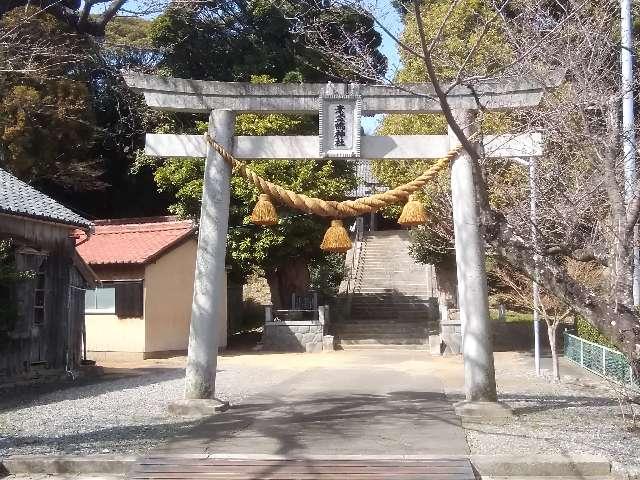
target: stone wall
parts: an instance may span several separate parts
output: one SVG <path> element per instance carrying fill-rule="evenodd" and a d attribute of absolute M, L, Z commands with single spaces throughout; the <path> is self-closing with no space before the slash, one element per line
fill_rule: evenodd
<path fill-rule="evenodd" d="M 265 322 L 262 342 L 264 350 L 275 351 L 298 352 L 318 352 L 323 350 L 323 339 L 324 327 L 318 320 L 313 321 L 287 321 Z"/>

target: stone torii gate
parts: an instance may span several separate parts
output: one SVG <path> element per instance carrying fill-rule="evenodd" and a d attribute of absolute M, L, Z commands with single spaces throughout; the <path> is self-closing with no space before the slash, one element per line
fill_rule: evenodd
<path fill-rule="evenodd" d="M 345 84 L 259 84 L 199 81 L 135 74 L 125 74 L 127 85 L 144 94 L 147 105 L 158 110 L 209 114 L 208 134 L 238 159 L 362 158 L 383 159 L 425 159 L 441 157 L 460 144 L 455 134 L 428 136 L 360 136 L 360 114 L 395 113 L 404 114 L 441 113 L 441 108 L 431 84 L 402 85 L 402 90 L 392 86 Z M 201 135 L 149 135 L 146 140 L 147 155 L 170 157 L 205 157 L 206 161 L 186 375 L 185 398 L 214 401 L 218 338 L 218 324 L 226 320 L 225 261 L 231 169 Z M 503 410 L 497 402 L 485 266 L 485 247 L 478 228 L 478 218 L 472 160 L 464 150 L 451 164 L 451 181 L 460 314 L 464 337 L 463 346 L 466 400 L 458 410 L 463 413 L 487 408 L 500 415 Z M 474 90 L 461 86 L 455 88 L 447 95 L 456 119 L 467 135 L 472 134 L 477 109 L 506 110 L 534 107 L 541 102 L 545 85 L 517 79 L 477 84 Z M 254 137 L 234 136 L 235 113 L 271 113 L 320 114 L 321 131 L 319 136 Z M 518 135 L 484 136 L 483 145 L 486 155 L 496 157 L 530 157 L 542 154 L 540 134 Z"/>

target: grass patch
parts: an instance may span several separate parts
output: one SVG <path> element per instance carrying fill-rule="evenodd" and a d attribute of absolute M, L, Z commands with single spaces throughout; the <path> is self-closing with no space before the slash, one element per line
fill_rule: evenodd
<path fill-rule="evenodd" d="M 533 312 L 522 312 L 508 311 L 507 309 L 505 322 L 533 322 Z M 498 321 L 498 309 L 490 309 L 490 319 L 494 321 Z"/>

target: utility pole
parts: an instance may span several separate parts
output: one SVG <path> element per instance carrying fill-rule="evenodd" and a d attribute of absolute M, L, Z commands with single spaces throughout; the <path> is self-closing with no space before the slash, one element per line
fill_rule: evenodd
<path fill-rule="evenodd" d="M 533 308 L 534 330 L 534 355 L 535 371 L 537 376 L 541 376 L 541 369 L 540 360 L 541 356 L 540 347 L 540 339 L 539 296 L 539 286 L 538 282 L 539 278 L 539 262 L 537 232 L 537 216 L 536 203 L 537 199 L 536 182 L 536 160 L 533 156 L 528 163 L 529 170 L 530 196 L 530 216 L 532 241 L 534 249 L 534 262 L 535 264 L 534 279 L 532 287 L 533 293 Z"/>
<path fill-rule="evenodd" d="M 531 234 L 531 240 L 534 252 L 533 254 L 534 262 L 534 276 L 532 284 L 533 321 L 534 341 L 534 362 L 535 372 L 537 376 L 541 376 L 541 356 L 540 333 L 540 321 L 539 308 L 540 304 L 539 285 L 539 265 L 538 244 L 537 221 L 537 209 L 536 205 L 537 201 L 536 176 L 536 160 L 534 156 L 528 160 L 516 157 L 512 160 L 517 164 L 527 169 L 528 173 L 530 190 L 530 212 Z"/>
<path fill-rule="evenodd" d="M 636 145 L 634 111 L 633 66 L 633 46 L 631 0 L 621 0 L 621 59 L 622 117 L 623 129 L 622 134 L 624 161 L 625 187 L 625 198 L 627 205 L 631 202 L 635 185 L 637 181 L 636 168 Z M 634 307 L 640 305 L 640 250 L 636 245 L 634 249 L 633 294 Z M 636 226 L 634 230 L 634 245 L 637 244 L 638 231 Z"/>

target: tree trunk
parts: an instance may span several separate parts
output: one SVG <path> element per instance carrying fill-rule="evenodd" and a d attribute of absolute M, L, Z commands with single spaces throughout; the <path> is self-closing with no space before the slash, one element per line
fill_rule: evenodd
<path fill-rule="evenodd" d="M 265 272 L 266 279 L 270 289 L 272 303 L 275 309 L 283 309 L 290 308 L 292 293 L 301 294 L 305 293 L 308 289 L 310 284 L 310 275 L 307 260 L 302 258 L 296 258 L 285 264 L 274 269 L 270 269 Z"/>
<path fill-rule="evenodd" d="M 560 381 L 559 360 L 557 350 L 557 328 L 560 322 L 554 320 L 548 321 L 550 320 L 545 319 L 547 324 L 547 330 L 552 360 L 552 377 L 555 383 Z"/>
<path fill-rule="evenodd" d="M 615 305 L 623 304 L 629 306 L 633 305 L 633 250 L 628 247 L 633 243 L 628 238 L 625 218 L 620 215 L 613 215 L 613 222 L 619 225 L 613 232 L 610 240 L 612 247 L 611 257 L 613 260 L 611 263 L 610 282 L 611 302 Z"/>

